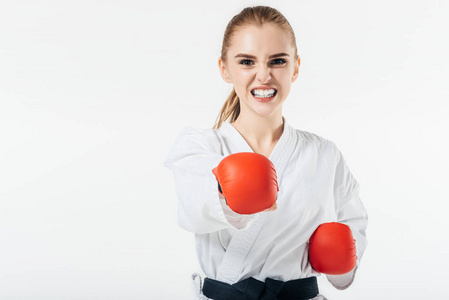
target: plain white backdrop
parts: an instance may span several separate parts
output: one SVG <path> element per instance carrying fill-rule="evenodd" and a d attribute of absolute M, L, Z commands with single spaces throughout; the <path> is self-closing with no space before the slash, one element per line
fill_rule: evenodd
<path fill-rule="evenodd" d="M 134 0 L 90 1 L 3 1 L 0 6 L 0 300 L 103 299 L 195 299 L 190 274 L 200 270 L 196 258 L 193 235 L 177 227 L 177 202 L 172 174 L 161 164 L 182 127 L 210 128 L 232 87 L 220 78 L 217 64 L 224 30 L 229 20 L 246 6 L 270 4 L 286 16 L 295 31 L 301 60 L 300 74 L 284 106 L 284 116 L 293 127 L 313 132 L 336 142 L 361 187 L 361 196 L 369 214 L 368 246 L 354 284 L 346 291 L 335 290 L 322 275 L 319 279 L 321 292 L 330 299 L 448 299 L 447 279 L 449 244 L 447 236 L 449 200 L 448 183 L 449 81 L 449 4 L 444 0 L 314 1 L 140 1 Z"/>

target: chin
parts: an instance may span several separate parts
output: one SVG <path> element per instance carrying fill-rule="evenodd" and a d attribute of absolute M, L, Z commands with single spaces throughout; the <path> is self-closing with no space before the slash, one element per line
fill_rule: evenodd
<path fill-rule="evenodd" d="M 267 118 L 271 117 L 275 114 L 277 110 L 269 109 L 262 109 L 258 108 L 260 109 L 255 109 L 253 110 L 257 115 L 261 117 L 265 117 Z"/>

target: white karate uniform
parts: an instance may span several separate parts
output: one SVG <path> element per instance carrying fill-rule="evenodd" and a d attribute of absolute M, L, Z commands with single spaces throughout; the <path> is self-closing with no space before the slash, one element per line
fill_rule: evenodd
<path fill-rule="evenodd" d="M 365 231 L 368 219 L 366 211 L 359 197 L 359 185 L 348 168 L 342 155 L 334 143 L 315 134 L 292 128 L 284 119 L 284 131 L 269 157 L 277 172 L 279 189 L 277 203 L 277 210 L 270 212 L 263 212 L 252 215 L 241 215 L 234 212 L 227 206 L 223 197 L 219 194 L 216 179 L 212 171 L 224 157 L 237 152 L 253 152 L 247 142 L 231 124 L 225 121 L 218 130 L 209 129 L 197 130 L 189 126 L 183 129 L 163 164 L 173 172 L 178 199 L 178 220 L 181 227 L 195 234 L 197 255 L 203 271 L 207 277 L 231 284 L 250 277 L 263 281 L 268 277 L 285 281 L 321 275 L 311 268 L 308 258 L 308 239 L 320 224 L 328 222 L 340 222 L 349 226 L 357 243 L 357 267 L 348 274 L 326 277 L 336 288 L 343 289 L 351 284 L 367 244 Z"/>

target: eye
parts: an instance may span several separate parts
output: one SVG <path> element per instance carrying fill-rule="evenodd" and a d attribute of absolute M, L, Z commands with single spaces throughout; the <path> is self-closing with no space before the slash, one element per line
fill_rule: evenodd
<path fill-rule="evenodd" d="M 285 59 L 277 58 L 279 59 L 275 59 L 270 62 L 271 64 L 278 65 L 282 65 L 286 63 L 286 60 Z"/>
<path fill-rule="evenodd" d="M 248 59 L 243 59 L 245 60 L 242 60 L 238 63 L 242 65 L 246 65 L 248 66 L 253 64 L 253 61 Z"/>

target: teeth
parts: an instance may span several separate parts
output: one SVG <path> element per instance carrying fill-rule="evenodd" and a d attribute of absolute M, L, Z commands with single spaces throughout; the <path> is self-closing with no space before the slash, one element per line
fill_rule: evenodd
<path fill-rule="evenodd" d="M 252 94 L 257 97 L 262 98 L 272 97 L 275 93 L 275 89 L 256 89 L 252 91 Z"/>

